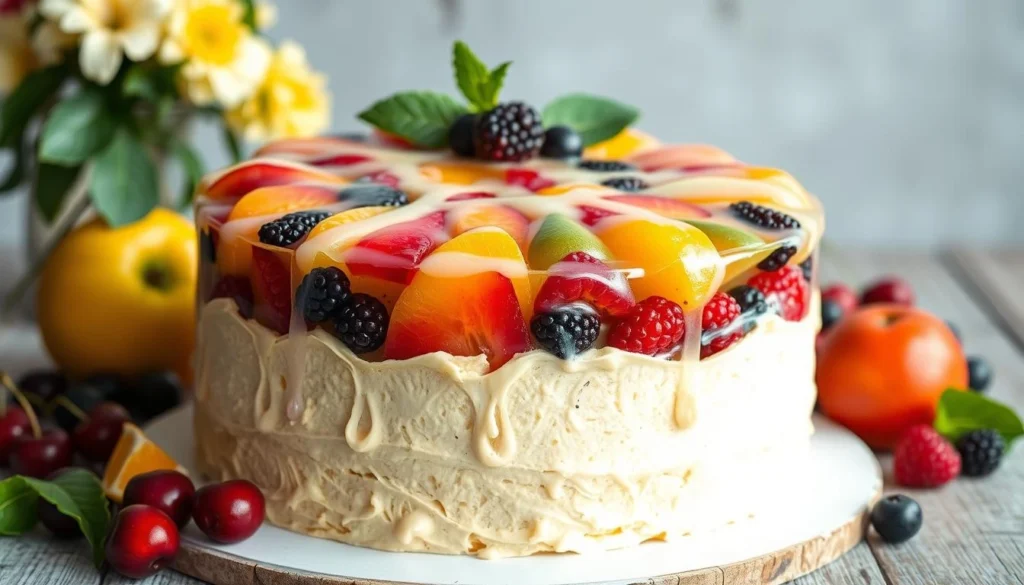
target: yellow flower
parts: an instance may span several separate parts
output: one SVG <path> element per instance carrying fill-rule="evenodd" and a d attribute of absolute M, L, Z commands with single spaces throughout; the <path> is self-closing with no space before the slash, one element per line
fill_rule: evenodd
<path fill-rule="evenodd" d="M 318 134 L 327 128 L 329 120 L 329 95 L 326 91 L 326 81 L 324 76 L 311 70 L 302 47 L 293 42 L 285 41 L 275 54 L 263 84 L 253 96 L 228 113 L 227 120 L 231 127 L 250 141 L 261 142 L 278 138 L 308 136 Z"/>
<path fill-rule="evenodd" d="M 6 94 L 13 90 L 29 72 L 38 65 L 28 35 L 28 28 L 27 24 L 20 14 L 0 15 L 0 95 Z"/>
<path fill-rule="evenodd" d="M 160 51 L 160 60 L 169 64 L 185 62 L 181 70 L 184 91 L 192 102 L 201 105 L 217 103 L 227 108 L 234 107 L 253 94 L 263 79 L 269 65 L 272 51 L 266 42 L 253 34 L 243 21 L 244 12 L 240 4 L 234 0 L 179 0 L 168 21 L 167 37 Z"/>
<path fill-rule="evenodd" d="M 81 35 L 81 45 L 79 53 L 80 67 L 84 76 L 102 85 L 109 83 L 114 77 L 122 64 L 124 56 L 136 62 L 146 60 L 154 54 L 159 45 L 164 21 L 170 9 L 172 0 L 41 0 L 39 8 L 41 14 L 56 23 L 64 33 Z"/>

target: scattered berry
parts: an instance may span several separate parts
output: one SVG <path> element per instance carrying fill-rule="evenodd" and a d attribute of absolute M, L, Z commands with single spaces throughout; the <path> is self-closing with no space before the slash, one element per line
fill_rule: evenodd
<path fill-rule="evenodd" d="M 376 206 L 397 207 L 409 204 L 408 194 L 390 185 L 377 182 L 377 183 L 359 184 L 348 187 L 338 194 L 339 201 L 349 204 L 350 208 L 356 208 Z"/>
<path fill-rule="evenodd" d="M 956 449 L 929 425 L 921 424 L 912 427 L 906 431 L 897 444 L 894 453 L 894 468 L 896 482 L 901 486 L 924 488 L 937 487 L 949 482 L 958 476 L 961 470 L 961 459 Z"/>
<path fill-rule="evenodd" d="M 474 136 L 474 130 L 477 120 L 477 116 L 473 114 L 466 114 L 461 116 L 454 122 L 449 130 L 448 139 L 449 146 L 456 155 L 463 157 L 473 157 L 475 153 Z"/>
<path fill-rule="evenodd" d="M 809 256 L 808 258 L 799 264 L 803 274 L 804 279 L 810 282 L 812 278 L 813 274 L 813 257 Z"/>
<path fill-rule="evenodd" d="M 381 347 L 386 339 L 389 323 L 389 317 L 386 307 L 377 299 L 367 294 L 357 293 L 351 296 L 351 301 L 341 308 L 335 320 L 335 333 L 347 347 L 357 354 L 371 352 Z"/>
<path fill-rule="evenodd" d="M 0 418 L 0 466 L 7 466 L 9 455 L 19 440 L 31 432 L 31 427 L 29 418 L 23 409 L 17 406 L 11 405 L 7 405 L 6 410 Z"/>
<path fill-rule="evenodd" d="M 132 420 L 129 412 L 122 406 L 114 402 L 102 402 L 88 412 L 88 418 L 78 424 L 72 434 L 72 441 L 75 451 L 90 462 L 105 463 L 110 457 L 121 434 L 123 424 Z"/>
<path fill-rule="evenodd" d="M 306 320 L 315 323 L 321 323 L 333 318 L 351 298 L 350 282 L 345 273 L 337 267 L 316 267 L 303 278 L 296 292 L 296 302 Z"/>
<path fill-rule="evenodd" d="M 21 377 L 17 383 L 17 388 L 27 395 L 33 395 L 39 398 L 42 403 L 46 403 L 65 393 L 68 387 L 68 382 L 64 375 L 59 372 L 53 371 L 33 371 Z"/>
<path fill-rule="evenodd" d="M 118 513 L 105 547 L 106 560 L 116 572 L 133 579 L 141 579 L 152 575 L 171 563 L 179 548 L 180 538 L 178 530 L 172 519 L 157 508 L 144 505 L 132 505 L 124 508 Z"/>
<path fill-rule="evenodd" d="M 252 285 L 248 277 L 240 276 L 231 276 L 223 276 L 216 282 L 210 295 L 210 299 L 221 298 L 228 298 L 234 300 L 238 308 L 239 314 L 246 318 L 252 317 L 253 297 Z"/>
<path fill-rule="evenodd" d="M 535 314 L 531 321 L 531 330 L 540 346 L 561 359 L 570 359 L 592 347 L 598 336 L 601 324 L 598 315 L 589 310 L 570 306 L 555 309 L 549 312 Z"/>
<path fill-rule="evenodd" d="M 156 417 L 180 405 L 184 397 L 182 382 L 176 373 L 168 370 L 145 373 L 139 377 L 134 385 L 126 388 L 114 394 L 111 398 L 129 410 L 136 422 L 144 422 Z"/>
<path fill-rule="evenodd" d="M 821 313 L 822 329 L 823 331 L 829 329 L 843 317 L 843 309 L 838 303 L 832 300 L 823 299 L 821 303 Z"/>
<path fill-rule="evenodd" d="M 766 258 L 756 265 L 760 270 L 768 272 L 773 272 L 786 265 L 792 257 L 799 249 L 795 246 L 788 246 L 784 245 L 776 249 Z M 801 266 L 801 276 L 808 280 L 804 275 L 803 269 Z"/>
<path fill-rule="evenodd" d="M 60 469 L 72 465 L 72 448 L 71 441 L 67 433 L 60 429 L 52 429 L 44 432 L 40 437 L 24 435 L 17 440 L 10 454 L 9 460 L 11 472 L 16 475 L 22 475 L 35 478 L 43 478 Z"/>
<path fill-rule="evenodd" d="M 877 281 L 866 287 L 861 296 L 861 304 L 888 303 L 910 306 L 915 305 L 915 296 L 912 288 L 906 281 L 897 277 L 888 277 Z"/>
<path fill-rule="evenodd" d="M 58 508 L 43 497 L 39 497 L 37 501 L 37 514 L 41 523 L 57 538 L 67 540 L 79 538 L 83 535 L 77 520 L 60 512 Z M 54 480 L 72 468 L 58 469 L 47 477 L 48 482 Z"/>
<path fill-rule="evenodd" d="M 894 544 L 905 542 L 917 534 L 922 525 L 923 518 L 921 508 L 917 502 L 910 497 L 900 494 L 892 494 L 884 497 L 875 504 L 871 511 L 871 523 L 875 530 L 884 541 Z"/>
<path fill-rule="evenodd" d="M 637 192 L 651 187 L 646 181 L 636 177 L 615 177 L 601 182 L 601 185 L 610 187 L 621 191 L 632 192 Z"/>
<path fill-rule="evenodd" d="M 262 243 L 280 247 L 287 247 L 299 241 L 314 227 L 320 222 L 330 216 L 330 212 L 315 210 L 311 211 L 302 211 L 290 213 L 261 226 L 258 232 L 259 239 Z"/>
<path fill-rule="evenodd" d="M 967 358 L 968 376 L 968 387 L 975 392 L 982 392 L 986 391 L 991 383 L 993 372 L 991 367 L 988 362 L 984 358 L 977 356 L 971 356 Z"/>
<path fill-rule="evenodd" d="M 701 358 L 705 358 L 720 352 L 742 338 L 744 334 L 743 327 L 736 322 L 742 311 L 740 304 L 729 294 L 718 292 L 703 307 L 702 318 Z"/>
<path fill-rule="evenodd" d="M 634 307 L 635 303 L 632 293 L 624 279 L 612 272 L 603 262 L 584 252 L 573 252 L 549 268 L 550 275 L 544 282 L 537 295 L 534 308 L 536 313 L 547 313 L 563 306 L 578 302 L 586 302 L 604 316 L 623 316 Z"/>
<path fill-rule="evenodd" d="M 540 115 L 533 107 L 521 102 L 513 102 L 499 105 L 479 116 L 474 131 L 475 154 L 477 158 L 492 161 L 523 161 L 536 156 L 542 145 L 544 133 Z"/>
<path fill-rule="evenodd" d="M 748 201 L 741 201 L 729 205 L 730 210 L 738 217 L 753 225 L 770 230 L 796 229 L 801 227 L 798 220 L 782 212 L 760 205 L 754 204 Z"/>
<path fill-rule="evenodd" d="M 989 475 L 999 466 L 1006 447 L 1005 442 L 1001 434 L 992 429 L 973 430 L 960 437 L 956 442 L 956 446 L 961 458 L 963 475 L 970 477 L 980 477 Z"/>
<path fill-rule="evenodd" d="M 631 164 L 619 161 L 611 160 L 582 160 L 576 165 L 580 168 L 598 172 L 605 172 L 628 171 L 636 170 L 635 166 Z"/>
<path fill-rule="evenodd" d="M 821 294 L 822 301 L 829 300 L 834 302 L 841 308 L 844 315 L 849 313 L 856 309 L 859 305 L 859 300 L 853 289 L 846 285 L 841 283 L 834 283 L 822 289 Z"/>
<path fill-rule="evenodd" d="M 775 309 L 785 320 L 798 321 L 806 314 L 808 291 L 808 283 L 803 279 L 801 270 L 795 266 L 786 266 L 774 272 L 761 272 L 751 278 L 748 284 L 760 290 L 765 296 L 769 306 Z"/>
<path fill-rule="evenodd" d="M 223 483 L 208 485 L 198 490 L 194 496 L 193 519 L 200 530 L 209 537 L 218 542 L 228 544 L 239 542 L 251 537 L 263 522 L 265 514 L 265 503 L 264 496 L 256 486 L 247 480 L 232 480 Z"/>
<path fill-rule="evenodd" d="M 608 336 L 608 345 L 626 351 L 654 356 L 667 352 L 680 342 L 685 332 L 685 324 L 682 308 L 677 304 L 659 296 L 651 296 L 636 305 L 619 321 L 611 329 Z"/>
<path fill-rule="evenodd" d="M 581 156 L 583 149 L 583 144 L 582 139 L 578 133 L 569 127 L 563 126 L 552 126 L 546 130 L 543 143 L 540 152 L 541 157 L 556 159 L 573 159 Z"/>
<path fill-rule="evenodd" d="M 123 499 L 123 506 L 139 504 L 153 507 L 163 512 L 174 521 L 179 529 L 183 528 L 191 518 L 195 488 L 191 480 L 181 472 L 170 470 L 159 470 L 136 475 L 129 481 L 124 490 Z"/>

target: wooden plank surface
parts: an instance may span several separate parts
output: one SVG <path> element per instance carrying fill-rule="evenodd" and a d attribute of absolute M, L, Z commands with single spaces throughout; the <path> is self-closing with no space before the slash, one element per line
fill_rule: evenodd
<path fill-rule="evenodd" d="M 960 249 L 950 252 L 947 258 L 955 273 L 962 274 L 971 284 L 977 297 L 983 300 L 991 309 L 993 318 L 1002 324 L 1009 335 L 1024 349 L 1024 251 L 1008 251 L 984 252 L 968 249 Z"/>
<path fill-rule="evenodd" d="M 31 533 L 18 537 L 0 537 L 0 584 L 7 585 L 97 585 L 101 583 L 102 575 L 91 563 L 87 544 L 82 540 L 68 542 L 53 539 L 40 527 Z"/>

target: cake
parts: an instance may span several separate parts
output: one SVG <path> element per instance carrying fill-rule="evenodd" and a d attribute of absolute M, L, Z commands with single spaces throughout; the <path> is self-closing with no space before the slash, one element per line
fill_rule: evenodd
<path fill-rule="evenodd" d="M 814 260 L 823 225 L 821 206 L 790 175 L 777 169 L 749 166 L 713 146 L 666 145 L 634 129 L 584 150 L 582 158 L 533 156 L 503 161 L 469 159 L 446 149 L 417 149 L 388 135 L 294 139 L 268 144 L 248 160 L 205 178 L 195 204 L 202 252 L 195 397 L 195 434 L 199 471 L 213 479 L 246 478 L 265 491 L 269 522 L 294 531 L 375 549 L 502 557 L 554 552 L 589 552 L 686 537 L 757 519 L 778 478 L 799 467 L 812 430 L 814 347 L 818 318 Z"/>

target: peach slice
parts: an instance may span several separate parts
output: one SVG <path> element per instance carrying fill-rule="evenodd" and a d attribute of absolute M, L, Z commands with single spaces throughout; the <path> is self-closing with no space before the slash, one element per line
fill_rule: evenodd
<path fill-rule="evenodd" d="M 453 235 L 457 236 L 478 227 L 493 226 L 506 232 L 513 238 L 521 250 L 526 250 L 529 227 L 529 219 L 518 211 L 506 206 L 490 205 L 470 208 L 461 213 L 457 212 L 451 212 L 454 217 L 451 228 Z"/>
<path fill-rule="evenodd" d="M 647 171 L 667 169 L 681 169 L 695 167 L 706 167 L 736 164 L 736 159 L 722 149 L 708 145 L 690 144 L 688 145 L 676 145 L 662 147 L 640 153 L 628 158 L 629 162 Z"/>
<path fill-rule="evenodd" d="M 488 179 L 498 181 L 503 181 L 505 177 L 505 171 L 498 167 L 481 164 L 462 162 L 435 162 L 420 165 L 420 173 L 426 178 L 436 182 L 451 185 L 470 185 Z"/>
<path fill-rule="evenodd" d="M 303 182 L 317 182 L 332 185 L 346 184 L 349 180 L 310 166 L 280 161 L 256 159 L 236 165 L 223 173 L 204 189 L 205 195 L 213 199 L 233 199 L 241 197 L 259 188 L 293 184 Z"/>
<path fill-rule="evenodd" d="M 583 158 L 595 160 L 614 160 L 623 159 L 642 151 L 649 150 L 659 145 L 659 141 L 649 134 L 633 128 L 627 128 L 613 137 L 587 147 L 583 153 Z"/>
<path fill-rule="evenodd" d="M 605 197 L 606 200 L 624 203 L 652 211 L 668 218 L 675 219 L 706 218 L 711 216 L 710 212 L 698 206 L 674 198 L 651 195 L 616 195 Z"/>
<path fill-rule="evenodd" d="M 421 261 L 441 243 L 447 239 L 447 235 L 444 231 L 445 221 L 445 212 L 437 211 L 417 219 L 385 227 L 364 238 L 346 252 L 344 259 L 351 274 L 371 276 L 392 282 L 403 284 L 410 283 L 417 271 Z"/>

